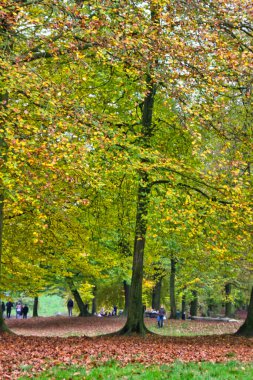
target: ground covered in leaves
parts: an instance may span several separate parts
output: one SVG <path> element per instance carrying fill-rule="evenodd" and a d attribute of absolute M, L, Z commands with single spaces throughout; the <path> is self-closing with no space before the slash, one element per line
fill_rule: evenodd
<path fill-rule="evenodd" d="M 155 321 L 148 319 L 146 325 L 151 325 L 152 329 L 160 333 L 165 332 L 169 325 L 175 330 L 186 329 L 188 323 L 191 328 L 191 336 L 171 336 L 149 335 L 144 338 L 138 337 L 94 337 L 98 334 L 115 331 L 124 324 L 124 320 L 120 318 L 79 318 L 55 317 L 51 318 L 31 318 L 27 320 L 7 320 L 8 325 L 17 335 L 0 335 L 0 379 L 18 379 L 21 375 L 28 374 L 32 379 L 39 372 L 58 364 L 73 365 L 81 365 L 91 368 L 112 359 L 120 361 L 122 365 L 129 363 L 158 364 L 171 363 L 177 360 L 184 362 L 193 361 L 198 362 L 203 361 L 222 362 L 232 360 L 247 362 L 253 361 L 253 340 L 234 336 L 227 333 L 232 333 L 238 329 L 239 323 L 218 323 L 186 321 L 166 321 L 167 325 L 163 330 L 157 330 Z M 226 335 L 193 336 L 200 333 L 203 329 Z M 73 336 L 77 334 L 81 335 L 85 334 L 90 336 Z"/>

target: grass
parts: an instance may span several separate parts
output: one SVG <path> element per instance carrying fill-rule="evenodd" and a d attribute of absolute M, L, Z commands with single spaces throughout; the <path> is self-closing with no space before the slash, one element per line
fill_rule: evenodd
<path fill-rule="evenodd" d="M 185 336 L 214 335 L 228 333 L 230 332 L 231 324 L 227 323 L 228 322 L 222 323 L 213 323 L 199 322 L 189 320 L 183 321 L 166 320 L 162 329 L 157 327 L 157 322 L 153 324 L 149 323 L 148 327 L 151 331 L 161 335 L 168 336 Z"/>
<path fill-rule="evenodd" d="M 98 379 L 111 380 L 117 379 L 128 380 L 137 380 L 141 379 L 150 380 L 162 380 L 166 379 L 175 380 L 213 380 L 217 379 L 224 380 L 238 379 L 247 380 L 252 380 L 253 376 L 253 363 L 249 364 L 244 364 L 236 362 L 220 363 L 210 363 L 206 362 L 196 363 L 185 363 L 177 362 L 171 365 L 151 366 L 146 366 L 139 364 L 129 364 L 125 367 L 121 367 L 120 364 L 114 361 L 110 361 L 105 365 L 100 366 L 87 371 L 82 367 L 78 367 L 72 366 L 68 367 L 62 366 L 52 367 L 51 369 L 40 374 L 34 378 L 42 380 L 55 379 L 69 380 L 74 379 L 79 380 L 83 379 L 88 380 Z M 28 377 L 21 377 L 20 380 L 28 379 Z"/>
<path fill-rule="evenodd" d="M 39 297 L 39 308 L 38 310 L 39 316 L 45 316 L 45 317 L 49 316 L 53 316 L 59 314 L 63 315 L 67 315 L 67 311 L 66 302 L 63 298 L 56 295 L 43 295 Z"/>

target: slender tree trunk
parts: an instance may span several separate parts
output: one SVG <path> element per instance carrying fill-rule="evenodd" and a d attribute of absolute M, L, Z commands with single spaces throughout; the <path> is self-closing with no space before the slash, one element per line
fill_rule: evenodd
<path fill-rule="evenodd" d="M 176 265 L 176 261 L 172 256 L 171 260 L 171 264 L 170 283 L 170 308 L 171 310 L 170 319 L 175 319 L 177 318 L 176 307 L 175 287 L 175 283 Z"/>
<path fill-rule="evenodd" d="M 231 292 L 231 287 L 232 287 L 231 283 L 229 283 L 225 285 L 226 300 L 225 305 L 225 316 L 227 317 L 231 317 L 232 315 L 232 301 L 231 303 L 229 296 L 230 298 Z"/>
<path fill-rule="evenodd" d="M 250 303 L 249 303 L 247 316 L 245 321 L 241 326 L 236 333 L 236 335 L 239 335 L 247 337 L 253 337 L 253 287 L 252 287 L 250 299 Z"/>
<path fill-rule="evenodd" d="M 127 316 L 129 307 L 130 291 L 130 284 L 128 284 L 126 280 L 123 281 L 124 293 L 124 308 L 123 315 Z"/>
<path fill-rule="evenodd" d="M 186 297 L 184 293 L 182 296 L 182 303 L 181 305 L 182 309 L 181 311 L 182 315 L 182 319 L 185 319 L 186 317 Z"/>
<path fill-rule="evenodd" d="M 192 291 L 193 296 L 193 300 L 191 301 L 190 308 L 190 315 L 193 316 L 197 316 L 198 302 L 198 298 L 197 291 L 195 290 Z"/>
<path fill-rule="evenodd" d="M 159 310 L 159 309 L 161 305 L 161 295 L 162 281 L 162 277 L 160 276 L 157 281 L 153 289 L 152 294 L 152 309 L 155 310 Z"/>
<path fill-rule="evenodd" d="M 79 312 L 79 317 L 85 317 L 90 316 L 90 313 L 88 311 L 88 304 L 84 304 L 80 295 L 77 289 L 71 289 L 71 291 L 75 300 L 76 304 L 77 303 L 80 313 Z"/>
<path fill-rule="evenodd" d="M 38 306 L 39 300 L 38 296 L 36 296 L 34 297 L 33 310 L 33 317 L 38 317 Z"/>

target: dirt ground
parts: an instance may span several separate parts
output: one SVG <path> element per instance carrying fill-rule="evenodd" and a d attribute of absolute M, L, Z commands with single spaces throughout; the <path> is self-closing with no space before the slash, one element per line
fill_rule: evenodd
<path fill-rule="evenodd" d="M 126 320 L 124 317 L 86 317 L 82 318 L 78 317 L 72 317 L 59 316 L 55 317 L 43 317 L 23 319 L 17 319 L 13 318 L 5 321 L 9 328 L 16 334 L 30 336 L 53 336 L 57 337 L 80 336 L 85 336 L 92 337 L 117 331 L 123 326 Z M 188 321 L 174 320 L 165 320 L 164 329 L 160 330 L 157 329 L 156 333 L 167 335 L 194 335 L 227 334 L 233 334 L 239 327 L 240 323 L 236 322 L 233 323 L 223 322 L 214 323 L 210 322 Z M 156 319 L 149 318 L 145 318 L 145 322 L 148 327 L 156 328 Z"/>

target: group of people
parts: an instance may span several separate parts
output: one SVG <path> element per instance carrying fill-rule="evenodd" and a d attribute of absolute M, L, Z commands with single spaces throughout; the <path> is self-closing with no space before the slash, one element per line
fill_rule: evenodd
<path fill-rule="evenodd" d="M 1 308 L 2 306 L 2 313 L 3 317 L 5 312 L 6 312 L 6 316 L 8 319 L 11 318 L 11 313 L 13 308 L 15 305 L 16 313 L 16 318 L 18 319 L 22 319 L 20 318 L 26 319 L 29 311 L 29 307 L 25 303 L 24 305 L 19 301 L 14 305 L 14 303 L 13 302 L 9 300 L 6 304 L 2 301 Z"/>
<path fill-rule="evenodd" d="M 112 311 L 105 311 L 105 310 L 103 306 L 98 314 L 95 314 L 99 317 L 115 316 L 117 316 L 118 308 L 116 305 L 114 306 L 113 307 Z"/>

